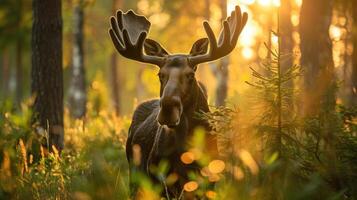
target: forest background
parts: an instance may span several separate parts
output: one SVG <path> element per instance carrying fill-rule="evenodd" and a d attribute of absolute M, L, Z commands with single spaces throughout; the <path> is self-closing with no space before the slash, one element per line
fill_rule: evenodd
<path fill-rule="evenodd" d="M 196 77 L 206 86 L 212 113 L 204 116 L 210 121 L 218 138 L 223 162 L 206 163 L 219 169 L 212 180 L 220 183 L 213 192 L 194 188 L 199 194 L 208 198 L 231 199 L 238 197 L 242 199 L 357 199 L 357 120 L 357 0 L 203 0 L 199 1 L 179 0 L 70 0 L 49 2 L 38 0 L 1 0 L 0 5 L 0 151 L 1 174 L 0 198 L 22 198 L 29 195 L 35 199 L 127 199 L 129 194 L 128 173 L 124 147 L 132 113 L 139 103 L 159 96 L 158 68 L 127 60 L 116 52 L 108 35 L 109 19 L 118 9 L 134 11 L 147 17 L 152 24 L 149 36 L 163 44 L 171 53 L 188 52 L 196 39 L 206 36 L 201 22 L 207 19 L 217 33 L 220 29 L 222 20 L 238 5 L 249 14 L 249 20 L 239 39 L 238 45 L 230 55 L 216 62 L 200 65 Z M 153 199 L 161 189 L 145 183 L 142 187 Z M 54 32 L 46 31 L 46 25 L 53 25 Z M 192 178 L 199 185 L 204 184 Z"/>

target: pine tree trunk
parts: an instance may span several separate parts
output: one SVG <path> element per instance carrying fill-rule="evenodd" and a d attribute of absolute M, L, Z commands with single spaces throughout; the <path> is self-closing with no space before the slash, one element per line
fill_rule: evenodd
<path fill-rule="evenodd" d="M 353 46 L 352 65 L 352 78 L 351 83 L 352 85 L 351 90 L 350 105 L 355 106 L 357 106 L 357 0 L 354 0 L 352 5 L 352 13 L 353 23 L 352 38 Z"/>
<path fill-rule="evenodd" d="M 279 20 L 280 40 L 281 42 L 280 47 L 281 47 L 280 51 L 284 58 L 281 63 L 281 67 L 282 71 L 283 74 L 289 70 L 293 65 L 293 50 L 294 44 L 292 36 L 293 28 L 293 26 L 291 22 L 291 1 L 289 0 L 281 0 L 281 6 L 279 10 Z M 292 88 L 294 82 L 290 81 L 288 83 L 290 88 Z"/>
<path fill-rule="evenodd" d="M 210 11 L 210 7 L 211 3 L 210 0 L 205 0 L 205 18 L 208 22 L 210 19 L 210 15 L 211 17 Z"/>
<path fill-rule="evenodd" d="M 32 40 L 32 60 L 31 83 L 31 89 L 32 93 L 35 97 L 33 108 L 33 113 L 34 111 L 32 122 L 38 125 L 37 131 L 41 133 L 43 129 L 47 129 L 48 133 L 49 147 L 55 146 L 58 150 L 62 150 L 64 146 L 63 112 L 63 83 L 62 60 L 62 27 L 61 4 L 61 0 L 33 0 L 33 17 Z"/>
<path fill-rule="evenodd" d="M 145 85 L 142 80 L 142 76 L 144 72 L 145 68 L 145 66 L 140 64 L 139 63 L 137 75 L 136 91 L 136 95 L 138 103 L 142 102 L 144 99 L 146 95 L 144 94 L 146 93 L 145 90 Z"/>
<path fill-rule="evenodd" d="M 86 89 L 85 70 L 84 65 L 84 51 L 83 47 L 84 37 L 83 29 L 84 23 L 84 14 L 83 1 L 81 1 L 74 7 L 74 35 L 73 54 L 72 77 L 71 84 L 69 90 L 69 104 L 71 116 L 75 118 L 81 118 L 85 116 L 86 112 L 86 104 L 87 100 Z"/>
<path fill-rule="evenodd" d="M 23 74 L 22 57 L 23 47 L 22 49 L 23 41 L 22 43 L 23 40 L 21 36 L 19 36 L 17 40 L 16 49 L 16 101 L 18 104 L 21 103 L 22 99 L 23 87 Z M 18 1 L 18 7 L 19 11 L 17 25 L 18 29 L 21 30 L 22 16 L 23 9 L 22 8 L 22 0 Z"/>
<path fill-rule="evenodd" d="M 112 101 L 114 106 L 115 112 L 118 116 L 120 113 L 120 99 L 121 101 L 120 94 L 120 85 L 119 87 L 120 82 L 118 72 L 118 58 L 116 50 L 114 49 L 111 56 L 110 76 L 111 85 Z M 122 1 L 120 0 L 113 0 L 112 9 L 114 16 L 117 10 L 117 9 L 121 8 L 122 4 Z"/>
<path fill-rule="evenodd" d="M 117 52 L 113 52 L 111 56 L 110 76 L 111 85 L 112 101 L 115 111 L 116 115 L 119 115 L 120 113 L 120 98 L 119 79 L 117 66 L 118 60 Z"/>
<path fill-rule="evenodd" d="M 336 165 L 338 158 L 337 146 L 338 142 L 336 134 L 338 129 L 339 119 L 335 112 L 336 102 L 336 84 L 333 59 L 332 54 L 332 42 L 329 36 L 329 28 L 331 23 L 333 6 L 333 0 L 304 0 L 301 8 L 300 25 L 301 47 L 301 64 L 305 72 L 304 98 L 306 106 L 304 110 L 306 117 L 312 116 L 318 119 L 319 125 L 318 133 L 320 138 L 315 141 L 318 145 L 318 149 L 324 149 L 316 154 L 323 154 L 325 168 L 327 172 L 325 177 L 333 188 L 337 191 L 341 191 L 344 186 L 341 177 L 341 169 Z"/>
<path fill-rule="evenodd" d="M 332 42 L 329 36 L 329 28 L 331 23 L 332 13 L 332 0 L 316 0 L 312 1 L 308 0 L 304 0 L 301 8 L 300 19 L 300 30 L 301 42 L 300 46 L 301 50 L 301 64 L 305 72 L 304 81 L 304 105 L 305 103 L 304 113 L 308 115 L 311 114 L 317 114 L 321 108 L 322 104 L 326 105 L 330 110 L 335 108 L 335 95 L 331 93 L 331 92 L 335 86 L 334 69 L 334 65 L 332 55 Z"/>
<path fill-rule="evenodd" d="M 8 97 L 9 89 L 9 76 L 10 74 L 9 69 L 10 71 L 9 64 L 10 66 L 9 59 L 9 53 L 7 49 L 4 49 L 2 53 L 2 81 L 1 79 L 2 98 L 5 99 Z"/>
<path fill-rule="evenodd" d="M 225 105 L 225 101 L 227 97 L 228 85 L 228 79 L 229 73 L 228 69 L 229 61 L 229 56 L 225 56 L 225 57 L 219 60 L 218 63 L 219 66 L 216 65 L 215 73 L 217 80 L 216 96 L 216 100 L 215 105 L 218 106 L 223 106 Z M 227 15 L 227 0 L 220 0 L 220 4 L 222 21 L 226 19 Z"/>
<path fill-rule="evenodd" d="M 16 49 L 16 101 L 18 104 L 21 103 L 22 99 L 23 87 L 23 75 L 22 58 L 22 44 L 21 39 L 18 39 Z"/>

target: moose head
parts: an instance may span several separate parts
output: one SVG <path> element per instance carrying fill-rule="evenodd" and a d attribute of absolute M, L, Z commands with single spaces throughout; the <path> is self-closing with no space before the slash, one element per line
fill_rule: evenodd
<path fill-rule="evenodd" d="M 197 40 L 193 45 L 189 54 L 171 54 L 157 42 L 147 37 L 151 23 L 143 16 L 139 16 L 130 10 L 126 13 L 118 11 L 116 17 L 111 17 L 111 26 L 109 33 L 113 43 L 119 53 L 126 58 L 145 63 L 149 63 L 158 66 L 160 69 L 158 75 L 161 83 L 160 94 L 160 109 L 157 118 L 158 123 L 172 128 L 180 124 L 180 120 L 185 107 L 189 107 L 192 102 L 192 88 L 198 86 L 195 74 L 198 64 L 213 61 L 228 55 L 235 48 L 239 36 L 247 21 L 247 13 L 242 14 L 239 5 L 235 9 L 227 19 L 223 21 L 223 27 L 217 41 L 212 29 L 207 21 L 203 22 L 203 25 L 208 38 L 202 38 Z"/>

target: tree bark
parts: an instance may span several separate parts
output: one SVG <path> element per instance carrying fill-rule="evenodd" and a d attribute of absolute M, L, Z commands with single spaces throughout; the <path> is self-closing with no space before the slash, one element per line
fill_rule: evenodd
<path fill-rule="evenodd" d="M 333 0 L 303 0 L 300 16 L 301 56 L 301 66 L 305 69 L 304 98 L 305 107 L 304 112 L 305 116 L 317 118 L 319 122 L 319 127 L 318 131 L 319 137 L 316 141 L 318 145 L 318 150 L 317 154 L 322 153 L 325 158 L 323 162 L 326 167 L 327 172 L 325 177 L 333 188 L 337 191 L 341 191 L 344 186 L 341 177 L 341 171 L 336 164 L 338 162 L 337 147 L 338 140 L 336 134 L 336 129 L 339 129 L 338 124 L 339 119 L 335 111 L 336 105 L 336 94 L 337 90 L 332 53 L 332 42 L 329 35 L 329 28 L 331 23 L 333 6 Z"/>
<path fill-rule="evenodd" d="M 114 49 L 111 56 L 110 75 L 111 86 L 112 100 L 116 115 L 119 115 L 121 110 L 120 107 L 120 99 L 121 101 L 120 94 L 120 78 L 118 74 L 118 58 L 116 50 Z M 122 0 L 113 0 L 112 9 L 113 14 L 115 14 L 117 10 L 117 9 L 121 8 L 122 4 Z"/>
<path fill-rule="evenodd" d="M 32 58 L 31 81 L 31 93 L 35 96 L 33 108 L 33 115 L 32 122 L 37 128 L 38 133 L 41 133 L 43 129 L 47 129 L 48 133 L 48 143 L 50 150 L 54 150 L 50 147 L 54 146 L 60 151 L 63 149 L 64 145 L 63 112 L 63 82 L 62 59 L 62 27 L 61 4 L 61 0 L 33 0 L 33 16 L 32 39 Z"/>
<path fill-rule="evenodd" d="M 18 39 L 16 49 L 16 101 L 18 104 L 21 103 L 22 99 L 23 91 L 23 75 L 22 58 L 22 54 L 23 50 L 22 47 L 22 43 L 21 39 Z"/>
<path fill-rule="evenodd" d="M 22 100 L 23 90 L 23 74 L 22 57 L 23 47 L 22 49 L 23 41 L 23 37 L 19 36 L 17 39 L 16 50 L 16 101 L 19 105 L 20 104 Z M 22 15 L 22 1 L 19 1 L 18 5 L 19 7 L 20 12 L 19 13 L 17 25 L 19 30 L 21 29 Z"/>
<path fill-rule="evenodd" d="M 205 18 L 208 22 L 209 21 L 211 16 L 210 11 L 210 7 L 211 3 L 210 0 L 205 0 Z"/>
<path fill-rule="evenodd" d="M 291 1 L 289 0 L 281 0 L 281 6 L 279 10 L 279 22 L 280 40 L 281 42 L 280 47 L 281 47 L 280 51 L 281 53 L 285 58 L 282 60 L 281 65 L 282 72 L 283 74 L 288 71 L 288 69 L 292 67 L 293 65 L 293 50 L 294 44 L 292 36 L 293 28 L 293 26 L 291 22 Z M 289 80 L 289 87 L 293 87 L 293 82 Z"/>
<path fill-rule="evenodd" d="M 352 7 L 352 15 L 353 21 L 352 38 L 353 46 L 352 65 L 352 70 L 351 85 L 350 105 L 355 106 L 357 106 L 357 0 L 353 0 Z"/>
<path fill-rule="evenodd" d="M 224 57 L 218 61 L 218 65 L 215 66 L 216 69 L 214 70 L 217 80 L 216 96 L 216 100 L 215 105 L 218 106 L 223 106 L 225 105 L 225 101 L 227 97 L 228 85 L 228 79 L 229 73 L 228 69 L 229 61 L 229 56 Z M 227 0 L 220 0 L 221 16 L 222 17 L 221 21 L 225 20 L 227 17 Z"/>
<path fill-rule="evenodd" d="M 321 108 L 322 104 L 330 108 L 327 109 L 334 109 L 335 105 L 335 96 L 332 91 L 335 86 L 334 70 L 334 66 L 332 54 L 332 42 L 329 36 L 329 28 L 331 23 L 332 13 L 332 0 L 304 0 L 301 8 L 300 19 L 300 30 L 301 42 L 300 46 L 301 52 L 301 64 L 305 72 L 304 81 L 304 113 L 308 115 L 311 114 L 317 114 Z"/>
<path fill-rule="evenodd" d="M 8 49 L 4 49 L 2 53 L 2 78 L 1 83 L 2 81 L 2 95 L 3 99 L 6 99 L 8 97 L 9 89 L 9 83 L 10 69 L 9 64 L 10 66 L 9 54 Z"/>
<path fill-rule="evenodd" d="M 136 93 L 137 101 L 138 103 L 142 102 L 145 98 L 146 95 L 144 94 L 146 93 L 145 89 L 145 85 L 142 80 L 142 76 L 146 67 L 146 66 L 139 64 L 138 69 L 137 76 L 136 89 Z"/>
<path fill-rule="evenodd" d="M 71 116 L 75 118 L 81 118 L 85 116 L 86 112 L 86 104 L 87 100 L 86 89 L 86 83 L 84 61 L 84 50 L 83 46 L 84 36 L 83 30 L 84 24 L 84 5 L 82 0 L 74 7 L 74 38 L 73 51 L 72 78 L 70 87 L 69 92 L 69 104 Z"/>

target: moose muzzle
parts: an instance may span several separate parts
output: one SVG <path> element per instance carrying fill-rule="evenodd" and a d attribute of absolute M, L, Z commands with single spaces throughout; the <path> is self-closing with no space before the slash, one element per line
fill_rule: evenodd
<path fill-rule="evenodd" d="M 183 108 L 180 97 L 176 96 L 165 96 L 160 99 L 160 108 L 159 113 L 157 119 L 159 124 L 162 125 L 166 125 L 171 128 L 175 127 L 179 125 L 182 112 Z"/>

